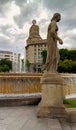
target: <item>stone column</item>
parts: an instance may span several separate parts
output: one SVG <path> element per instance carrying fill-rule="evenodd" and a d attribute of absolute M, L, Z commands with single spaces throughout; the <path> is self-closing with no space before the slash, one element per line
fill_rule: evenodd
<path fill-rule="evenodd" d="M 44 73 L 41 80 L 42 86 L 42 99 L 40 103 L 39 103 L 37 116 L 40 117 L 44 117 L 59 118 L 68 118 L 68 116 L 63 105 L 63 81 L 61 75 L 57 73 Z"/>

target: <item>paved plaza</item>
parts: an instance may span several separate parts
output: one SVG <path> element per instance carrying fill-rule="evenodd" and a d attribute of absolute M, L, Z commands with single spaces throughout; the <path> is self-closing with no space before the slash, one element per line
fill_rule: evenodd
<path fill-rule="evenodd" d="M 17 107 L 0 107 L 0 130 L 76 130 L 76 125 L 75 123 L 69 124 L 63 121 L 61 123 L 60 121 L 56 119 L 44 118 L 37 118 L 37 107 L 39 106 L 19 106 Z"/>

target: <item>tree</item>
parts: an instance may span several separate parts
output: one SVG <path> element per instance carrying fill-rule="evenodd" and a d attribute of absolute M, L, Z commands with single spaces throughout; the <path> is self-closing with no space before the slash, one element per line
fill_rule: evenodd
<path fill-rule="evenodd" d="M 36 64 L 34 64 L 33 69 L 35 73 L 36 71 Z"/>
<path fill-rule="evenodd" d="M 58 72 L 65 72 L 72 73 L 76 73 L 76 50 L 69 50 L 65 49 L 61 49 L 59 50 L 60 56 L 60 58 L 58 66 Z M 44 65 L 46 61 L 47 51 L 45 50 L 44 49 L 41 53 L 43 59 L 43 63 Z"/>
<path fill-rule="evenodd" d="M 76 73 L 76 61 L 68 60 L 61 61 L 60 59 L 58 66 L 58 72 L 65 72 L 72 73 Z"/>
<path fill-rule="evenodd" d="M 62 60 L 62 61 L 66 59 L 73 60 L 71 61 L 76 61 L 76 50 L 69 50 L 65 49 L 61 49 L 59 50 L 60 56 L 60 60 Z"/>
<path fill-rule="evenodd" d="M 68 58 L 68 50 L 66 49 L 61 49 L 59 50 L 60 56 L 60 60 L 62 60 L 62 61 Z"/>
<path fill-rule="evenodd" d="M 68 59 L 74 61 L 76 61 L 76 50 L 69 50 L 68 53 Z"/>
<path fill-rule="evenodd" d="M 11 61 L 7 59 L 1 59 L 0 62 L 0 72 L 10 72 L 8 71 L 12 70 L 12 61 Z"/>
<path fill-rule="evenodd" d="M 29 73 L 31 64 L 28 59 L 27 61 L 26 59 L 26 66 Z"/>
<path fill-rule="evenodd" d="M 47 55 L 47 50 L 43 50 L 41 53 L 43 61 L 43 64 L 45 64 Z"/>

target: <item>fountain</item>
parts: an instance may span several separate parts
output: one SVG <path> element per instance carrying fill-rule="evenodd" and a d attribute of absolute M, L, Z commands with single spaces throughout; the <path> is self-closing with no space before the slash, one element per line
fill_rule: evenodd
<path fill-rule="evenodd" d="M 34 93 L 38 92 L 36 93 L 41 93 L 41 88 L 40 79 L 42 75 L 40 72 L 40 74 L 38 73 L 0 73 L 0 94 L 13 94 L 11 93 L 16 94 L 20 94 L 25 93 L 23 94 L 28 93 Z M 76 92 L 76 74 L 71 74 L 63 73 L 65 74 L 61 74 L 64 80 L 63 90 L 64 94 L 64 98 L 65 97 L 68 95 L 72 95 L 74 94 L 75 96 Z"/>

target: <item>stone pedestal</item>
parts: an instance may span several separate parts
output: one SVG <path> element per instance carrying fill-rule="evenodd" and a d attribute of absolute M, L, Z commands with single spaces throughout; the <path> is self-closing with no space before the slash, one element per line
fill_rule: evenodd
<path fill-rule="evenodd" d="M 67 114 L 63 105 L 63 89 L 62 91 L 63 87 L 62 88 L 63 84 L 63 81 L 60 75 L 61 74 L 55 73 L 44 73 L 41 80 L 42 86 L 42 99 L 40 103 L 39 103 L 37 116 L 40 117 L 44 117 L 59 118 L 68 118 Z"/>

